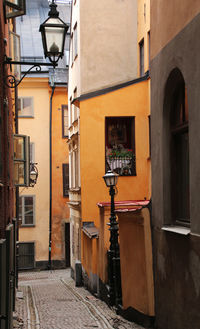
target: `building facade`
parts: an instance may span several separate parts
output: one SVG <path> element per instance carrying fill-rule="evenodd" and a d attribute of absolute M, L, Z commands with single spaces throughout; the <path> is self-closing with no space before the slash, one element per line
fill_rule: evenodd
<path fill-rule="evenodd" d="M 77 271 L 81 262 L 84 284 L 91 290 L 106 300 L 108 293 L 107 251 L 109 247 L 109 232 L 108 228 L 110 205 L 110 196 L 102 177 L 109 169 L 119 173 L 116 198 L 118 211 L 121 264 L 122 288 L 122 310 L 132 310 L 126 313 L 127 317 L 134 319 L 133 313 L 137 315 L 138 322 L 151 321 L 154 316 L 154 304 L 151 239 L 150 234 L 150 218 L 141 213 L 142 209 L 139 205 L 149 203 L 151 194 L 150 187 L 150 155 L 149 134 L 150 112 L 150 81 L 148 72 L 149 64 L 150 22 L 149 13 L 151 4 L 144 1 L 108 2 L 100 1 L 76 1 L 72 6 L 70 55 L 68 96 L 69 108 L 70 199 L 71 251 L 71 260 L 72 274 L 76 281 Z M 125 240 L 130 247 L 142 250 L 139 258 L 134 258 L 132 253 L 128 254 L 128 264 L 125 260 L 127 253 L 125 246 Z M 133 239 L 142 225 L 140 240 Z M 134 280 L 137 291 L 133 287 L 131 295 L 129 287 Z M 136 221 L 134 215 L 136 210 L 138 215 Z M 137 263 L 138 267 L 132 266 L 127 265 Z M 141 204 L 135 201 L 141 200 Z"/>
<path fill-rule="evenodd" d="M 67 201 L 68 201 L 69 168 L 68 161 L 68 148 L 66 143 L 68 139 L 67 73 L 67 64 L 69 45 L 66 37 L 64 57 L 57 68 L 42 67 L 41 72 L 33 72 L 25 77 L 19 88 L 19 105 L 18 109 L 19 125 L 19 133 L 29 134 L 31 143 L 30 146 L 30 159 L 31 163 L 36 163 L 39 172 L 37 184 L 33 187 L 28 189 L 21 188 L 19 196 L 19 214 L 21 221 L 19 236 L 20 240 L 19 247 L 19 269 L 32 268 L 56 268 L 69 266 L 70 259 L 69 250 L 69 218 Z M 17 21 L 17 31 L 21 37 L 21 56 L 24 61 L 45 62 L 42 45 L 39 29 L 40 23 L 48 17 L 49 5 L 48 1 L 43 1 L 42 6 L 40 1 L 27 1 L 27 14 L 24 19 Z M 70 19 L 71 8 L 70 3 L 57 5 L 60 16 L 65 22 L 69 23 Z M 29 36 L 25 31 L 30 30 Z M 30 67 L 25 67 L 25 71 Z"/>
<path fill-rule="evenodd" d="M 199 113 L 199 69 L 200 71 L 198 34 L 200 27 L 200 6 L 197 0 L 189 4 L 188 1 L 177 1 L 170 2 L 164 1 L 153 1 L 151 5 L 151 100 L 152 168 L 152 217 L 153 223 L 155 290 L 156 327 L 164 329 L 173 328 L 198 328 L 200 323 L 199 310 L 200 297 L 199 293 L 200 255 L 199 235 L 200 231 L 199 218 L 199 186 L 198 182 L 200 177 L 199 160 L 200 156 L 198 147 L 200 118 Z"/>
<path fill-rule="evenodd" d="M 11 2 L 6 2 L 2 0 L 0 2 L 0 91 L 0 326 L 2 329 L 6 328 L 11 329 L 13 326 L 13 312 L 15 308 L 15 289 L 17 285 L 16 254 L 17 229 L 18 225 L 16 218 L 15 206 L 16 196 L 15 179 L 16 170 L 14 152 L 14 135 L 17 131 L 16 109 L 17 89 L 13 88 L 9 88 L 13 85 L 9 82 L 18 78 L 18 73 L 12 65 L 12 67 L 6 63 L 8 57 L 12 57 L 12 59 L 19 59 L 18 44 L 15 31 L 15 17 L 24 14 L 24 10 L 18 6 L 15 11 L 12 9 Z"/>

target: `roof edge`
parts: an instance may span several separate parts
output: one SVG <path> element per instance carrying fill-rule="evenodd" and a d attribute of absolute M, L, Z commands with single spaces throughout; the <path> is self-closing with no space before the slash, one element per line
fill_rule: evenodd
<path fill-rule="evenodd" d="M 147 80 L 150 78 L 149 71 L 147 71 L 144 76 L 138 78 L 122 83 L 109 87 L 91 92 L 84 94 L 83 94 L 78 97 L 74 99 L 73 98 L 72 104 L 78 105 L 77 104 L 77 102 L 80 102 L 85 100 L 103 95 L 108 93 L 125 87 L 142 82 Z"/>

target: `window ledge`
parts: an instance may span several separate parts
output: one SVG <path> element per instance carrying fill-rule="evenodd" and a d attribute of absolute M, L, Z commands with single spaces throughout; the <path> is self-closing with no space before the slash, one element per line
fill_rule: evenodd
<path fill-rule="evenodd" d="M 164 231 L 180 234 L 183 235 L 189 235 L 191 231 L 190 228 L 185 227 L 181 226 L 175 226 L 169 225 L 171 226 L 164 226 L 160 229 Z"/>
<path fill-rule="evenodd" d="M 27 119 L 28 118 L 33 119 L 35 117 L 33 116 L 28 116 L 24 115 L 22 116 L 18 115 L 18 118 L 21 118 L 19 119 L 23 118 Z"/>
<path fill-rule="evenodd" d="M 22 224 L 21 223 L 20 228 L 23 227 L 35 227 L 35 224 Z"/>

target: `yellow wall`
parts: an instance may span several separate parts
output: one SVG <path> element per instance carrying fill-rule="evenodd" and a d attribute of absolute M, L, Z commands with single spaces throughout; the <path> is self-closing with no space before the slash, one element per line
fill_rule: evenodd
<path fill-rule="evenodd" d="M 65 230 L 64 223 L 69 221 L 69 209 L 67 203 L 70 199 L 67 197 L 63 197 L 63 183 L 62 164 L 69 162 L 68 146 L 67 144 L 68 138 L 62 138 L 62 105 L 67 105 L 67 89 L 63 87 L 56 87 L 53 98 L 52 123 L 52 259 L 64 259 L 65 253 L 64 246 L 65 248 Z"/>
<path fill-rule="evenodd" d="M 149 37 L 148 33 L 150 30 L 150 0 L 138 0 L 138 77 L 139 75 L 139 69 L 140 65 L 139 64 L 140 59 L 139 52 L 139 44 L 142 39 L 144 39 L 144 72 L 145 72 L 150 69 L 149 68 Z"/>
<path fill-rule="evenodd" d="M 149 106 L 149 81 L 144 81 L 110 93 L 87 100 L 81 102 L 80 107 L 80 114 L 81 118 L 80 125 L 80 134 L 81 138 L 80 145 L 81 188 L 82 202 L 82 220 L 94 221 L 98 224 L 98 213 L 97 202 L 104 201 L 110 201 L 109 191 L 106 187 L 102 177 L 105 173 L 105 117 L 108 116 L 135 116 L 135 138 L 136 160 L 136 176 L 120 176 L 118 180 L 118 193 L 115 200 L 134 200 L 148 198 L 150 197 L 149 172 L 149 128 L 148 124 Z"/>
<path fill-rule="evenodd" d="M 49 229 L 49 103 L 48 78 L 25 78 L 21 84 L 19 90 L 19 97 L 34 97 L 34 118 L 19 118 L 19 133 L 30 136 L 31 142 L 35 142 L 35 162 L 38 162 L 38 168 L 39 174 L 37 184 L 32 188 L 20 188 L 20 195 L 36 195 L 36 221 L 34 227 L 21 227 L 19 231 L 19 240 L 24 242 L 27 241 L 35 241 L 35 256 L 36 261 L 48 259 Z"/>

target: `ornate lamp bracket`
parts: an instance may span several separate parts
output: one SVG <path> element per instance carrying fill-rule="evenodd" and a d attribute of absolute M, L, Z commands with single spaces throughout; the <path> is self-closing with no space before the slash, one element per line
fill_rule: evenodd
<path fill-rule="evenodd" d="M 30 62 L 16 61 L 12 61 L 12 59 L 6 56 L 4 61 L 4 65 L 10 65 L 11 70 L 12 69 L 12 65 L 28 65 L 32 66 L 28 69 L 28 71 L 24 73 L 20 80 L 17 80 L 15 76 L 11 74 L 8 75 L 4 77 L 4 84 L 9 88 L 17 88 L 17 87 L 22 81 L 26 76 L 29 73 L 35 68 L 35 72 L 41 72 L 41 67 L 43 66 L 47 66 L 54 67 L 58 65 L 56 64 L 48 63 Z"/>

